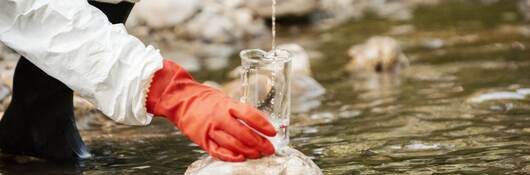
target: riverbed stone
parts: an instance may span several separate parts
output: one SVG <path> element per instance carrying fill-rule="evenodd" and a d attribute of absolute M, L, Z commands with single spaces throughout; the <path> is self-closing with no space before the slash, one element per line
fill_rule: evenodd
<path fill-rule="evenodd" d="M 283 156 L 270 156 L 255 160 L 248 160 L 244 162 L 239 162 L 235 163 L 229 162 L 225 162 L 209 157 L 196 161 L 188 167 L 184 175 L 209 175 L 213 174 L 220 175 L 250 175 L 248 174 L 257 175 L 321 175 L 323 174 L 321 170 L 311 159 L 300 152 L 292 148 L 286 148 L 287 155 Z"/>
<path fill-rule="evenodd" d="M 234 42 L 246 36 L 266 31 L 263 20 L 259 18 L 255 18 L 251 10 L 244 8 L 229 6 L 225 6 L 222 2 L 216 1 L 204 1 L 200 12 L 183 25 L 187 35 L 196 39 L 207 40 L 205 41 L 220 43 Z"/>
<path fill-rule="evenodd" d="M 193 16 L 199 9 L 200 1 L 178 0 L 150 0 L 148 1 L 141 1 L 136 4 L 132 14 L 133 20 L 137 20 L 136 22 L 140 23 L 144 23 L 149 26 L 154 28 L 171 27 L 181 23 Z"/>
<path fill-rule="evenodd" d="M 353 46 L 348 50 L 348 54 L 351 58 L 351 61 L 347 64 L 346 69 L 353 72 L 374 72 L 378 73 L 385 72 L 392 72 L 396 73 L 407 67 L 408 67 L 409 63 L 408 59 L 403 52 L 401 48 L 400 43 L 396 40 L 390 37 L 382 36 L 376 36 L 371 38 L 367 41 L 365 43 Z"/>

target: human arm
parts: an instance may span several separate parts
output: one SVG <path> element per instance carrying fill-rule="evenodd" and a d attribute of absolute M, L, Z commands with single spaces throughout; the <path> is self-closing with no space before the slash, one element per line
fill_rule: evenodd
<path fill-rule="evenodd" d="M 122 24 L 112 25 L 103 13 L 83 0 L 42 0 L 38 1 L 24 0 L 1 0 L 0 5 L 0 41 L 24 56 L 43 71 L 62 82 L 91 102 L 100 110 L 115 121 L 131 125 L 145 125 L 150 123 L 152 115 L 146 112 L 145 103 L 147 90 L 154 72 L 162 67 L 162 57 L 157 50 L 150 46 L 146 47 L 142 42 L 127 33 Z"/>

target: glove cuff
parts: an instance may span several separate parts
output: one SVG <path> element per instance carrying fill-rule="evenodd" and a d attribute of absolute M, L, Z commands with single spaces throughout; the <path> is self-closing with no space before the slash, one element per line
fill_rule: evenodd
<path fill-rule="evenodd" d="M 170 87 L 171 85 L 185 82 L 194 82 L 192 77 L 185 69 L 173 62 L 169 60 L 163 60 L 163 68 L 157 71 L 154 75 L 152 79 L 151 85 L 147 94 L 146 107 L 148 112 L 157 116 L 165 116 L 167 115 L 157 110 L 157 106 L 161 100 L 161 99 L 167 90 L 174 91 L 175 89 Z"/>

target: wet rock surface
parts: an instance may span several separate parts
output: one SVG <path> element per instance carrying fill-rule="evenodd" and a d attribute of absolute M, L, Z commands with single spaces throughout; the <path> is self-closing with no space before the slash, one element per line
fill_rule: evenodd
<path fill-rule="evenodd" d="M 348 54 L 351 58 L 351 60 L 346 67 L 347 70 L 354 72 L 373 72 L 380 73 L 384 72 L 397 73 L 408 66 L 409 62 L 408 59 L 403 52 L 400 45 L 397 40 L 390 37 L 376 36 L 371 38 L 363 44 L 353 46 L 348 50 Z"/>
<path fill-rule="evenodd" d="M 223 162 L 209 157 L 197 161 L 190 165 L 186 171 L 185 175 L 209 175 L 213 174 L 220 175 L 246 175 L 250 174 L 255 175 L 322 175 L 322 171 L 320 169 L 311 159 L 295 149 L 287 148 L 285 156 L 270 156 L 255 160 L 248 160 L 244 162 L 237 163 Z"/>

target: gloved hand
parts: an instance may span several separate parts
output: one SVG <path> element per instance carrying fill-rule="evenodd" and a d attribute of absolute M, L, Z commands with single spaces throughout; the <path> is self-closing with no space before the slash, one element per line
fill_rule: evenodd
<path fill-rule="evenodd" d="M 256 130 L 267 136 L 274 136 L 276 133 L 273 127 L 259 111 L 248 105 L 237 102 L 225 95 L 220 91 L 206 86 L 194 81 L 189 73 L 179 66 L 171 61 L 165 60 L 163 68 L 155 73 L 149 91 L 146 104 L 147 111 L 157 116 L 164 117 L 170 120 L 180 129 L 183 134 L 189 138 L 212 156 L 225 161 L 237 162 L 246 160 L 247 158 L 254 159 L 259 158 L 264 155 L 272 155 L 275 151 L 272 145 L 268 140 L 254 132 L 251 128 Z M 244 121 L 247 125 L 242 124 L 240 121 Z"/>

